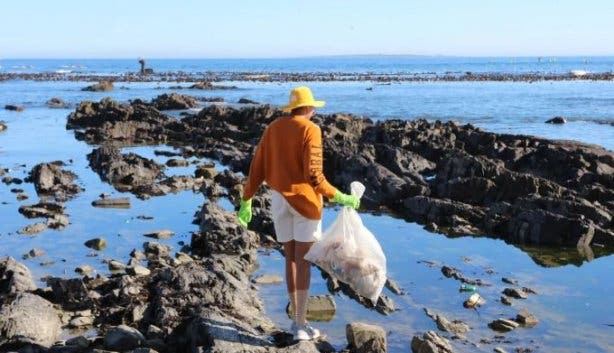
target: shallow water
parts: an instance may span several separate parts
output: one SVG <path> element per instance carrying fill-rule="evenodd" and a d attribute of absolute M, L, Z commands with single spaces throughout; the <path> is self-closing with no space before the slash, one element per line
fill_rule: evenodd
<path fill-rule="evenodd" d="M 504 335 L 511 342 L 475 347 L 454 343 L 463 351 L 492 351 L 493 346 L 502 346 L 513 352 L 513 347 L 531 347 L 544 352 L 602 352 L 614 350 L 614 315 L 611 301 L 614 285 L 610 279 L 614 256 L 601 256 L 598 248 L 593 249 L 598 257 L 589 263 L 571 249 L 520 249 L 498 240 L 478 237 L 449 238 L 423 230 L 421 226 L 390 217 L 363 214 L 363 222 L 378 238 L 388 258 L 388 271 L 409 293 L 405 296 L 390 295 L 401 310 L 387 317 L 366 309 L 341 294 L 336 297 L 338 311 L 333 321 L 318 324 L 337 348 L 345 345 L 345 324 L 356 320 L 380 324 L 389 332 L 390 352 L 406 352 L 414 333 L 437 328 L 421 309 L 427 307 L 452 319 L 461 319 L 473 327 L 467 337 L 472 343 L 496 335 L 485 325 L 497 317 L 514 317 L 519 308 L 527 308 L 541 320 L 533 329 L 518 329 Z M 66 117 L 73 109 L 48 109 L 43 102 L 56 95 L 74 105 L 82 100 L 111 96 L 122 101 L 135 98 L 150 98 L 167 91 L 155 88 L 172 84 L 124 84 L 130 89 L 99 93 L 79 91 L 86 83 L 15 82 L 0 82 L 0 104 L 21 103 L 27 108 L 21 113 L 0 110 L 0 119 L 6 122 L 8 130 L 0 133 L 0 167 L 12 169 L 10 175 L 23 179 L 36 163 L 56 160 L 73 161 L 65 168 L 76 172 L 85 191 L 66 204 L 71 224 L 63 231 L 47 230 L 35 236 L 16 235 L 16 231 L 33 222 L 17 212 L 18 205 L 34 203 L 38 200 L 32 184 L 0 186 L 0 256 L 10 255 L 19 258 L 31 248 L 38 247 L 48 252 L 45 256 L 25 261 L 37 278 L 47 275 L 74 276 L 74 267 L 88 263 L 101 273 L 108 272 L 101 259 L 111 258 L 127 261 L 130 250 L 149 240 L 141 234 L 155 229 L 172 229 L 176 234 L 172 239 L 160 241 L 179 251 L 181 241 L 189 243 L 193 217 L 205 198 L 189 191 L 141 201 L 131 195 L 117 192 L 88 167 L 86 156 L 95 147 L 76 140 L 72 131 L 65 131 Z M 367 83 L 327 83 L 311 84 L 316 93 L 330 102 L 323 112 L 347 111 L 379 118 L 428 116 L 442 119 L 455 118 L 493 131 L 518 132 L 556 138 L 570 138 L 600 144 L 614 150 L 614 127 L 574 121 L 562 126 L 545 125 L 543 120 L 554 115 L 611 118 L 614 111 L 614 84 L 605 82 L 539 83 L 437 83 L 376 86 L 373 91 L 366 91 Z M 438 267 L 431 268 L 418 260 L 429 260 L 459 268 L 468 276 L 481 278 L 494 285 L 479 290 L 488 303 L 476 312 L 462 308 L 462 301 L 469 295 L 458 292 L 459 282 L 443 277 Z M 181 91 L 196 96 L 221 96 L 232 103 L 243 97 L 281 105 L 291 84 L 238 84 L 241 91 Z M 284 313 L 285 285 L 261 286 L 267 314 L 282 328 L 290 325 Z M 500 280 L 503 276 L 515 278 L 540 293 L 507 307 L 497 302 L 504 285 Z M 90 203 L 102 192 L 131 197 L 132 205 L 129 209 L 93 208 Z M 276 252 L 259 257 L 261 266 L 257 273 L 283 273 L 283 258 Z M 108 246 L 95 257 L 87 257 L 93 251 L 82 245 L 87 239 L 100 236 L 107 240 Z M 162 163 L 169 158 L 153 156 L 153 150 L 171 147 L 148 147 L 125 148 Z M 326 294 L 325 283 L 314 269 L 312 294 Z M 14 187 L 23 188 L 31 199 L 19 202 L 9 190 Z M 193 174 L 193 167 L 167 169 L 166 174 Z M 324 227 L 331 223 L 336 210 L 325 211 Z M 56 261 L 52 266 L 39 266 L 40 261 Z M 139 215 L 154 216 L 153 220 L 138 220 Z M 544 267 L 537 263 L 561 265 Z"/>

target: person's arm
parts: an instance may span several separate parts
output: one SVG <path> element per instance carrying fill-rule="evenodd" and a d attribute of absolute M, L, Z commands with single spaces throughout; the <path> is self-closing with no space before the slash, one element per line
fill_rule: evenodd
<path fill-rule="evenodd" d="M 338 190 L 328 182 L 323 172 L 323 146 L 321 132 L 320 128 L 314 124 L 307 129 L 303 156 L 303 165 L 304 177 L 308 180 L 310 184 L 316 191 L 318 193 L 329 199 L 333 199 Z"/>
<path fill-rule="evenodd" d="M 264 150 L 266 147 L 265 134 L 266 136 L 266 129 L 263 136 L 257 146 L 255 152 L 254 156 L 251 162 L 248 177 L 245 185 L 243 191 L 242 199 L 247 201 L 251 199 L 255 194 L 257 190 L 264 180 L 265 175 L 264 170 Z"/>

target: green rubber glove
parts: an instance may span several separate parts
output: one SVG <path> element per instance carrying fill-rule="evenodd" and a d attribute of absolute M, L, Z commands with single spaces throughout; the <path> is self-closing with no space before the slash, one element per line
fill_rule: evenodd
<path fill-rule="evenodd" d="M 240 225 L 247 228 L 248 225 L 252 218 L 252 200 L 250 199 L 248 200 L 241 200 L 240 204 L 240 208 L 238 212 L 238 221 Z"/>
<path fill-rule="evenodd" d="M 331 201 L 342 205 L 350 207 L 354 209 L 358 209 L 360 205 L 360 200 L 357 196 L 345 194 L 337 190 L 333 198 Z"/>

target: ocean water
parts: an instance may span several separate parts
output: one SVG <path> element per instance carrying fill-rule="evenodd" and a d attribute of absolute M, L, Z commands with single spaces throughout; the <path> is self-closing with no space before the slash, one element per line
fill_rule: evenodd
<path fill-rule="evenodd" d="M 146 64 L 157 72 L 194 72 L 217 71 L 242 72 L 246 71 L 257 72 L 263 71 L 274 72 L 357 72 L 435 74 L 475 72 L 473 73 L 568 73 L 572 70 L 584 70 L 590 72 L 614 72 L 614 57 L 456 57 L 434 56 L 374 56 L 347 56 L 265 59 L 147 59 Z M 138 71 L 140 67 L 136 58 L 132 59 L 0 59 L 0 72 L 73 72 L 97 74 L 113 74 Z"/>
<path fill-rule="evenodd" d="M 614 352 L 614 309 L 611 305 L 614 282 L 610 280 L 614 257 L 598 247 L 594 247 L 595 258 L 586 258 L 575 249 L 521 248 L 485 237 L 450 238 L 425 231 L 421 226 L 388 216 L 362 215 L 364 223 L 378 238 L 388 259 L 388 272 L 409 294 L 399 297 L 386 291 L 400 309 L 388 317 L 366 309 L 343 295 L 336 295 L 337 313 L 331 322 L 316 322 L 336 348 L 345 346 L 345 326 L 348 322 L 361 321 L 382 325 L 388 332 L 390 352 L 408 352 L 412 335 L 438 328 L 422 311 L 425 306 L 452 319 L 461 319 L 472 327 L 466 338 L 479 346 L 452 341 L 459 352 L 490 352 L 498 345 L 511 352 L 520 347 L 531 347 L 537 352 Z M 33 184 L 10 185 L 0 184 L 0 256 L 10 255 L 18 258 L 32 248 L 38 247 L 47 251 L 43 257 L 24 261 L 38 279 L 46 275 L 75 276 L 74 267 L 89 263 L 99 273 L 109 272 L 101 260 L 110 258 L 126 261 L 131 250 L 149 240 L 142 233 L 158 229 L 172 229 L 176 234 L 173 238 L 160 241 L 180 250 L 181 242 L 189 243 L 191 232 L 198 228 L 190 222 L 204 199 L 202 195 L 188 191 L 142 201 L 129 194 L 116 191 L 89 168 L 86 156 L 96 147 L 76 140 L 72 132 L 65 129 L 66 117 L 81 100 L 97 100 L 109 96 L 120 101 L 138 98 L 148 99 L 167 92 L 174 83 L 118 83 L 113 92 L 82 92 L 85 82 L 48 82 L 0 81 L 0 107 L 9 103 L 25 105 L 21 114 L 0 109 L 0 118 L 9 128 L 0 134 L 0 167 L 11 169 L 10 176 L 24 178 L 36 163 L 58 160 L 68 162 L 66 169 L 74 172 L 85 191 L 65 204 L 71 223 L 64 231 L 47 230 L 35 236 L 17 235 L 16 231 L 36 221 L 27 219 L 17 212 L 19 205 L 38 202 Z M 309 83 L 317 97 L 327 101 L 322 113 L 347 112 L 379 119 L 400 118 L 455 119 L 490 131 L 527 134 L 559 139 L 573 139 L 614 149 L 614 126 L 594 122 L 614 120 L 614 82 L 568 82 L 509 83 L 497 82 L 412 83 L 377 85 L 367 82 L 347 82 Z M 183 89 L 176 92 L 197 96 L 221 96 L 230 104 L 243 97 L 280 106 L 286 102 L 288 90 L 297 83 L 257 83 L 231 82 L 241 89 L 230 91 L 198 91 Z M 464 309 L 461 304 L 468 295 L 458 292 L 459 282 L 443 277 L 438 267 L 429 268 L 422 259 L 459 268 L 469 277 L 481 278 L 493 285 L 479 289 L 487 303 L 477 311 Z M 505 342 L 479 343 L 481 339 L 493 340 L 496 333 L 486 325 L 498 317 L 512 317 L 523 307 L 532 312 L 541 320 L 535 328 L 517 330 L 504 334 Z M 260 287 L 266 313 L 282 328 L 290 326 L 285 313 L 285 284 Z M 498 302 L 503 285 L 500 277 L 512 277 L 539 293 L 508 307 Z M 92 207 L 91 202 L 104 192 L 132 198 L 130 209 L 101 209 Z M 283 273 L 283 258 L 276 252 L 262 252 L 259 257 L 260 267 L 257 273 Z M 173 150 L 167 146 L 137 146 L 123 149 L 163 163 L 168 159 L 153 155 L 154 149 Z M 83 243 L 92 237 L 105 237 L 109 246 L 94 257 Z M 73 105 L 70 109 L 48 109 L 44 103 L 56 95 Z M 314 268 L 312 294 L 328 293 L 320 274 Z M 561 126 L 546 125 L 543 121 L 557 115 L 567 116 L 571 122 Z M 193 174 L 193 167 L 166 169 L 168 175 Z M 30 198 L 20 202 L 9 189 L 21 187 Z M 338 210 L 326 209 L 323 227 L 330 225 Z M 154 216 L 152 220 L 137 220 L 138 215 Z M 108 69 L 120 73 L 124 67 L 113 66 Z M 40 266 L 42 261 L 55 261 L 51 266 Z M 173 72 L 180 68 L 166 63 Z M 466 70 L 457 64 L 455 71 Z M 309 71 L 317 71 L 318 67 L 309 67 Z"/>

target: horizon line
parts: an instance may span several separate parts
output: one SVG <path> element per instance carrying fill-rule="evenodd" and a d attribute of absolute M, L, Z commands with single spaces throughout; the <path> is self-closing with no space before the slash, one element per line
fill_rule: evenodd
<path fill-rule="evenodd" d="M 435 54 L 332 54 L 330 55 L 287 56 L 271 57 L 261 57 L 259 56 L 249 57 L 162 57 L 124 56 L 112 57 L 57 57 L 53 56 L 49 57 L 0 57 L 0 60 L 130 60 L 142 58 L 146 60 L 262 60 L 305 59 L 328 58 L 374 57 L 394 57 L 439 58 L 557 58 L 590 57 L 595 58 L 610 57 L 614 57 L 614 54 L 576 54 L 554 55 L 457 55 Z"/>

